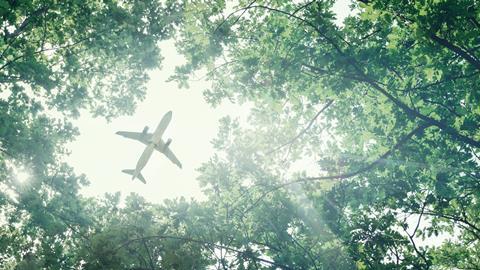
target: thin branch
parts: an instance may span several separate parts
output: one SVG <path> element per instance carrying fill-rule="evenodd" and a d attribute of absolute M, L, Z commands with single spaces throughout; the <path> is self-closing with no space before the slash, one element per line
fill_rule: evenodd
<path fill-rule="evenodd" d="M 150 266 L 152 270 L 155 269 L 155 265 L 154 265 L 152 257 L 150 251 L 146 242 L 145 239 L 142 239 L 142 244 L 143 242 L 144 247 L 147 252 L 148 257 Z"/>
<path fill-rule="evenodd" d="M 275 191 L 290 185 L 297 183 L 301 183 L 317 181 L 326 180 L 338 180 L 347 179 L 355 176 L 370 170 L 379 164 L 389 156 L 396 150 L 400 148 L 414 136 L 420 133 L 432 125 L 427 123 L 423 123 L 414 129 L 410 132 L 404 137 L 399 140 L 392 148 L 387 151 L 374 161 L 366 166 L 360 169 L 351 172 L 340 174 L 327 176 L 309 177 L 299 179 L 277 185 L 268 190 L 264 191 L 254 202 L 251 206 L 246 209 L 242 214 L 243 215 L 248 212 L 252 209 L 267 195 Z"/>
<path fill-rule="evenodd" d="M 7 38 L 12 39 L 14 39 L 22 33 L 31 22 L 33 18 L 46 12 L 50 9 L 50 6 L 44 6 L 36 10 L 25 19 L 21 24 L 11 35 L 7 35 Z"/>
<path fill-rule="evenodd" d="M 15 62 L 20 59 L 45 52 L 50 51 L 55 51 L 72 47 L 89 40 L 98 37 L 102 34 L 106 32 L 112 30 L 106 29 L 101 31 L 100 31 L 91 36 L 88 36 L 80 39 L 72 43 L 63 45 L 61 46 L 43 49 L 36 51 L 29 55 L 23 54 L 16 57 L 10 61 L 6 62 L 5 64 L 0 67 L 0 71 L 1 70 Z"/>
<path fill-rule="evenodd" d="M 236 13 L 242 11 L 242 12 L 231 25 L 231 26 L 235 25 L 244 14 L 250 6 L 251 6 L 258 0 L 254 0 L 249 4 L 248 4 L 246 8 L 242 8 L 238 10 L 234 11 L 231 13 L 218 25 L 217 26 L 212 33 L 214 33 L 224 25 L 230 17 L 231 17 Z"/>
<path fill-rule="evenodd" d="M 314 1 L 309 2 L 304 5 L 299 7 L 295 10 L 293 10 L 295 11 L 291 14 L 294 15 L 300 11 L 301 10 L 306 8 L 312 4 L 316 2 L 316 0 L 312 0 Z"/>
<path fill-rule="evenodd" d="M 433 126 L 437 127 L 452 137 L 457 140 L 475 147 L 480 148 L 480 142 L 467 136 L 461 134 L 454 128 L 448 125 L 444 121 L 434 119 L 430 117 L 426 116 L 415 110 L 411 108 L 400 100 L 395 97 L 370 78 L 368 77 L 362 72 L 361 74 L 364 78 L 364 82 L 367 83 L 386 97 L 401 109 L 408 115 L 414 118 L 418 118 L 428 123 Z M 359 72 L 361 72 L 359 68 Z"/>
<path fill-rule="evenodd" d="M 315 259 L 312 253 L 311 253 L 309 249 L 307 249 L 296 240 L 292 235 L 288 234 L 289 236 L 295 244 L 299 246 L 303 251 L 303 252 L 307 254 L 307 256 L 313 265 L 314 269 L 318 270 L 318 267 Z"/>
<path fill-rule="evenodd" d="M 418 249 L 412 236 L 409 234 L 408 233 L 404 227 L 404 230 L 407 235 L 407 236 L 415 251 L 422 259 L 425 263 L 428 269 L 430 264 L 424 253 L 423 253 Z"/>
<path fill-rule="evenodd" d="M 266 259 L 257 257 L 252 255 L 251 252 L 246 251 L 242 251 L 231 247 L 213 243 L 208 241 L 196 239 L 185 237 L 165 235 L 154 235 L 152 236 L 148 236 L 139 238 L 131 239 L 125 242 L 113 250 L 113 253 L 115 253 L 119 250 L 125 247 L 134 242 L 138 241 L 142 241 L 150 239 L 171 239 L 184 241 L 188 242 L 195 243 L 205 246 L 212 246 L 236 253 L 251 259 L 255 261 L 266 263 L 279 268 L 284 269 L 293 269 L 293 268 L 283 264 L 277 263 L 273 261 Z"/>
<path fill-rule="evenodd" d="M 468 51 L 464 50 L 458 46 L 443 38 L 436 35 L 435 33 L 435 29 L 422 29 L 427 33 L 429 34 L 425 35 L 438 44 L 444 47 L 458 55 L 474 66 L 476 69 L 480 70 L 480 61 L 474 56 L 469 54 Z M 394 15 L 401 19 L 405 22 L 411 23 L 415 23 L 415 21 L 395 11 L 393 11 Z M 356 0 L 359 1 L 361 0 Z"/>
<path fill-rule="evenodd" d="M 408 88 L 404 91 L 407 91 L 423 89 L 444 84 L 446 83 L 453 82 L 460 79 L 465 79 L 473 77 L 479 75 L 480 73 L 479 71 L 476 71 L 469 74 L 462 75 L 454 77 L 446 78 L 448 79 L 438 81 L 428 84 L 421 85 L 410 88 Z"/>
<path fill-rule="evenodd" d="M 457 117 L 461 117 L 463 115 L 461 115 L 454 110 L 456 109 L 451 108 L 444 104 L 436 101 L 426 98 L 422 100 L 426 101 L 425 102 L 440 106 L 452 114 Z"/>
<path fill-rule="evenodd" d="M 471 23 L 475 26 L 476 26 L 476 28 L 480 29 L 480 23 L 474 18 L 476 17 L 470 16 L 469 19 Z"/>
<path fill-rule="evenodd" d="M 237 60 L 233 60 L 231 61 L 227 61 L 213 68 L 205 74 L 199 78 L 197 79 L 191 79 L 188 81 L 194 82 L 201 81 L 205 80 L 205 79 L 213 74 L 218 70 L 227 66 L 230 64 L 238 62 Z"/>
<path fill-rule="evenodd" d="M 443 218 L 449 220 L 463 224 L 465 224 L 461 226 L 463 227 L 473 234 L 476 238 L 480 240 L 480 228 L 477 227 L 473 224 L 467 220 L 463 218 L 451 215 L 444 214 L 436 212 L 425 211 L 424 214 L 426 215 Z M 411 213 L 418 214 L 417 212 L 413 212 Z"/>
<path fill-rule="evenodd" d="M 410 107 L 384 89 L 374 80 L 366 75 L 353 58 L 346 55 L 340 47 L 335 43 L 333 39 L 329 37 L 311 22 L 288 12 L 270 7 L 266 6 L 259 5 L 255 6 L 249 6 L 244 9 L 258 8 L 280 13 L 299 20 L 303 22 L 311 27 L 336 50 L 336 51 L 347 59 L 349 64 L 355 69 L 363 82 L 367 83 L 386 97 L 396 105 L 408 115 L 414 118 L 418 118 L 432 125 L 436 126 L 457 140 L 475 147 L 480 148 L 480 142 L 467 136 L 461 134 L 455 129 L 443 122 L 424 115 Z M 479 70 L 480 68 L 480 62 L 479 64 Z"/>
<path fill-rule="evenodd" d="M 352 74 L 342 74 L 333 72 L 323 69 L 316 67 L 306 63 L 302 63 L 302 66 L 306 67 L 313 72 L 317 73 L 316 74 L 324 75 L 337 76 L 346 79 L 357 81 L 361 81 L 363 80 L 362 78 Z"/>
<path fill-rule="evenodd" d="M 360 41 L 361 39 L 362 41 L 382 31 L 382 30 L 383 29 L 379 28 L 366 35 L 362 37 L 360 37 Z"/>
<path fill-rule="evenodd" d="M 12 44 L 15 40 L 25 29 L 30 23 L 32 20 L 32 18 L 42 14 L 46 12 L 50 9 L 50 6 L 43 6 L 35 11 L 26 18 L 21 24 L 12 34 L 8 35 L 6 35 L 7 41 L 7 45 L 5 49 L 3 51 L 0 56 L 0 59 L 3 58 L 6 52 L 11 46 Z"/>
<path fill-rule="evenodd" d="M 301 182 L 319 180 L 324 180 L 343 179 L 350 178 L 357 175 L 370 170 L 374 167 L 380 163 L 393 153 L 393 152 L 401 147 L 413 137 L 432 125 L 428 123 L 423 123 L 416 128 L 409 132 L 406 136 L 402 138 L 390 149 L 383 154 L 377 159 L 368 165 L 362 168 L 352 172 L 337 175 L 329 176 L 311 177 L 297 180 L 294 182 Z"/>
<path fill-rule="evenodd" d="M 427 258 L 426 258 L 424 253 L 420 252 L 420 251 L 417 247 L 414 240 L 414 237 L 420 225 L 421 220 L 423 215 L 425 212 L 425 208 L 427 204 L 427 202 L 425 201 L 422 206 L 422 208 L 419 214 L 419 217 L 416 226 L 414 230 L 411 235 L 407 230 L 407 227 L 402 226 L 402 228 L 406 234 L 415 251 L 425 262 L 428 267 L 429 264 Z M 405 217 L 405 221 L 406 219 L 408 217 Z"/>
<path fill-rule="evenodd" d="M 414 237 L 420 225 L 421 220 L 423 215 L 424 215 L 426 204 L 427 206 L 427 204 L 426 200 L 423 204 L 416 226 L 411 236 Z"/>
<path fill-rule="evenodd" d="M 460 56 L 475 67 L 478 70 L 480 70 L 480 61 L 461 48 L 450 42 L 446 39 L 440 37 L 434 34 L 430 34 L 429 37 L 434 41 L 440 45 L 459 55 Z"/>
<path fill-rule="evenodd" d="M 310 121 L 308 125 L 294 137 L 289 140 L 283 144 L 268 152 L 266 155 L 270 155 L 270 154 L 275 152 L 288 145 L 291 145 L 298 139 L 308 131 L 320 115 L 335 101 L 331 100 L 328 100 L 327 102 L 317 113 Z"/>

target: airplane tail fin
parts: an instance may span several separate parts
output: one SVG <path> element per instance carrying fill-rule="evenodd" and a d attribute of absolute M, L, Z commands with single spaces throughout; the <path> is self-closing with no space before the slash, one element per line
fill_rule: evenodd
<path fill-rule="evenodd" d="M 125 173 L 133 176 L 135 171 L 136 170 L 130 169 L 125 169 L 121 171 Z M 137 176 L 138 179 L 145 184 L 146 184 L 146 180 L 145 179 L 141 173 L 140 172 Z"/>

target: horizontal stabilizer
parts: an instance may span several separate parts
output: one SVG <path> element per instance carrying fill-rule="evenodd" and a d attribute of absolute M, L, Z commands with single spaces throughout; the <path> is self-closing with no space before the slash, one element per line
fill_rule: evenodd
<path fill-rule="evenodd" d="M 135 171 L 136 170 L 130 169 L 125 169 L 121 171 L 125 173 L 133 176 Z M 146 180 L 145 179 L 141 173 L 139 173 L 136 177 L 142 182 L 145 184 L 146 184 Z"/>

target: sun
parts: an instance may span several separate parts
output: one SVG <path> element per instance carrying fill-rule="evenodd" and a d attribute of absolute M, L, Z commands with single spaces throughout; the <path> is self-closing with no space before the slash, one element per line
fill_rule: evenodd
<path fill-rule="evenodd" d="M 29 172 L 24 168 L 20 167 L 21 168 L 16 168 L 14 171 L 16 179 L 18 182 L 23 183 L 27 182 L 28 180 L 31 176 Z"/>

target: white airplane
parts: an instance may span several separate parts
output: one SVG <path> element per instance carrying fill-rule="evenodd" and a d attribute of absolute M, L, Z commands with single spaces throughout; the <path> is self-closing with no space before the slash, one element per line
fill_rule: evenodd
<path fill-rule="evenodd" d="M 172 116 L 172 112 L 170 111 L 164 115 L 156 129 L 153 134 L 148 132 L 148 126 L 146 126 L 141 133 L 137 132 L 119 131 L 115 133 L 122 136 L 128 138 L 133 139 L 141 142 L 147 146 L 137 162 L 135 169 L 126 169 L 121 171 L 123 172 L 132 175 L 132 180 L 137 178 L 141 181 L 146 184 L 146 179 L 142 176 L 141 171 L 145 166 L 148 161 L 154 150 L 156 150 L 162 153 L 175 164 L 182 169 L 182 166 L 180 162 L 170 149 L 169 146 L 172 141 L 173 140 L 169 138 L 165 143 L 161 138 L 168 125 L 171 120 Z"/>

